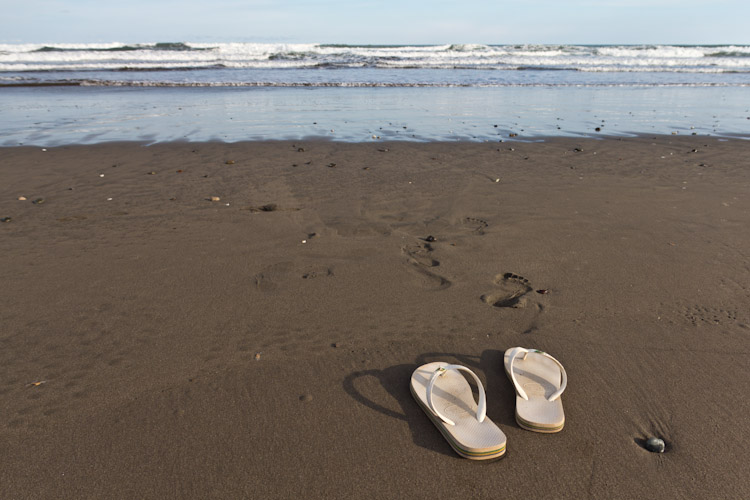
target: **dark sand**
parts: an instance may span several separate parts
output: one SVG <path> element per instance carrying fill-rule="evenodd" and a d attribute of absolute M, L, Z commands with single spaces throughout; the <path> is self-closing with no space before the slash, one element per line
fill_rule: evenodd
<path fill-rule="evenodd" d="M 645 137 L 619 140 L 553 140 L 538 144 L 350 144 L 315 142 L 169 144 L 146 147 L 134 144 L 0 149 L 0 217 L 12 217 L 0 226 L 0 499 L 149 498 L 718 498 L 749 499 L 750 391 L 750 141 L 695 137 Z M 472 367 L 487 384 L 488 414 L 508 436 L 508 456 L 488 465 L 459 458 L 413 400 L 408 389 L 409 375 L 419 364 L 440 359 Z M 570 382 L 562 398 L 568 422 L 561 434 L 543 435 L 520 429 L 514 421 L 514 394 L 501 366 L 504 349 L 518 345 L 546 350 L 565 364 Z M 640 444 L 653 434 L 667 440 L 666 454 L 649 453 Z M 527 278 L 528 290 L 502 277 L 508 272 Z M 498 307 L 519 290 L 523 295 L 516 307 Z"/>

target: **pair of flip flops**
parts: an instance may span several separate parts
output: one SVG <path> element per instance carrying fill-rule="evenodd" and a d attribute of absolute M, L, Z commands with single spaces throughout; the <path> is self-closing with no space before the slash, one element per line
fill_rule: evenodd
<path fill-rule="evenodd" d="M 499 427 L 486 416 L 486 398 L 483 386 L 477 375 L 465 366 L 433 361 L 417 368 L 412 375 L 410 387 L 413 396 L 456 452 L 463 457 L 476 460 L 484 460 L 500 458 L 505 454 L 507 438 Z M 536 432 L 553 433 L 562 430 L 565 419 L 560 396 L 567 386 L 567 375 L 561 363 L 547 353 L 538 350 L 515 347 L 505 351 L 504 364 L 506 373 L 513 383 L 516 393 L 516 420 L 520 427 Z M 460 373 L 462 371 L 470 375 L 478 385 L 479 401 L 475 401 L 470 384 Z"/>

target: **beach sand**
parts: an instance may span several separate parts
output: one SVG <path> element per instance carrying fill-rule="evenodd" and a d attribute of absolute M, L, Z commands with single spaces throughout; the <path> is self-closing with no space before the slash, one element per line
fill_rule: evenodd
<path fill-rule="evenodd" d="M 750 309 L 750 141 L 697 137 L 661 136 L 617 139 L 553 139 L 540 143 L 381 143 L 289 142 L 126 144 L 0 149 L 0 219 L 0 280 L 0 499 L 143 498 L 749 498 L 746 452 L 750 433 Z M 439 359 L 472 367 L 486 385 L 489 417 L 508 435 L 508 453 L 501 461 L 480 463 L 459 458 L 409 394 L 409 378 L 416 366 Z M 522 430 L 514 420 L 514 392 L 503 371 L 503 352 L 516 345 L 548 351 L 565 365 L 569 381 L 562 398 L 567 420 L 562 433 L 545 435 Z M 648 453 L 641 444 L 652 435 L 667 441 L 665 454 Z"/>

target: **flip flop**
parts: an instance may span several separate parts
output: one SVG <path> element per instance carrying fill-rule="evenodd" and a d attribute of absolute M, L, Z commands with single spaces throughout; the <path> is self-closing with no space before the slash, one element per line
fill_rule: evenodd
<path fill-rule="evenodd" d="M 522 428 L 532 431 L 546 433 L 554 433 L 563 430 L 565 419 L 560 396 L 567 386 L 567 376 L 565 370 L 560 362 L 545 352 L 533 349 L 526 349 L 519 346 L 506 350 L 504 357 L 504 364 L 506 373 L 513 383 L 516 391 L 516 421 Z"/>
<path fill-rule="evenodd" d="M 412 395 L 443 435 L 454 450 L 462 457 L 475 460 L 488 460 L 502 457 L 506 450 L 506 437 L 496 424 L 486 417 L 486 406 L 485 393 L 482 383 L 475 373 L 464 366 L 435 361 L 419 367 L 413 372 L 410 385 Z M 479 403 L 475 402 L 471 387 L 467 381 L 458 371 L 463 371 L 471 375 L 476 382 L 479 394 Z"/>

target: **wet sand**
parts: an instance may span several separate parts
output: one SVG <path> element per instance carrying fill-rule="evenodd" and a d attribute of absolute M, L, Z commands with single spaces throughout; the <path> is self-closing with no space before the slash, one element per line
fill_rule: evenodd
<path fill-rule="evenodd" d="M 0 283 L 0 498 L 501 498 L 748 498 L 750 491 L 745 459 L 750 423 L 748 355 L 750 351 L 750 141 L 660 135 L 618 140 L 553 139 L 542 143 L 385 143 L 285 142 L 132 144 L 0 149 L 0 220 Z M 472 367 L 486 385 L 489 416 L 508 437 L 507 457 L 485 465 L 459 458 L 409 394 L 408 379 L 417 366 L 439 359 Z M 501 366 L 504 350 L 517 345 L 545 350 L 565 364 L 569 381 L 562 399 L 567 423 L 559 434 L 543 435 L 523 430 L 514 421 L 514 394 Z M 668 443 L 664 454 L 646 452 L 642 442 L 655 435 Z"/>

